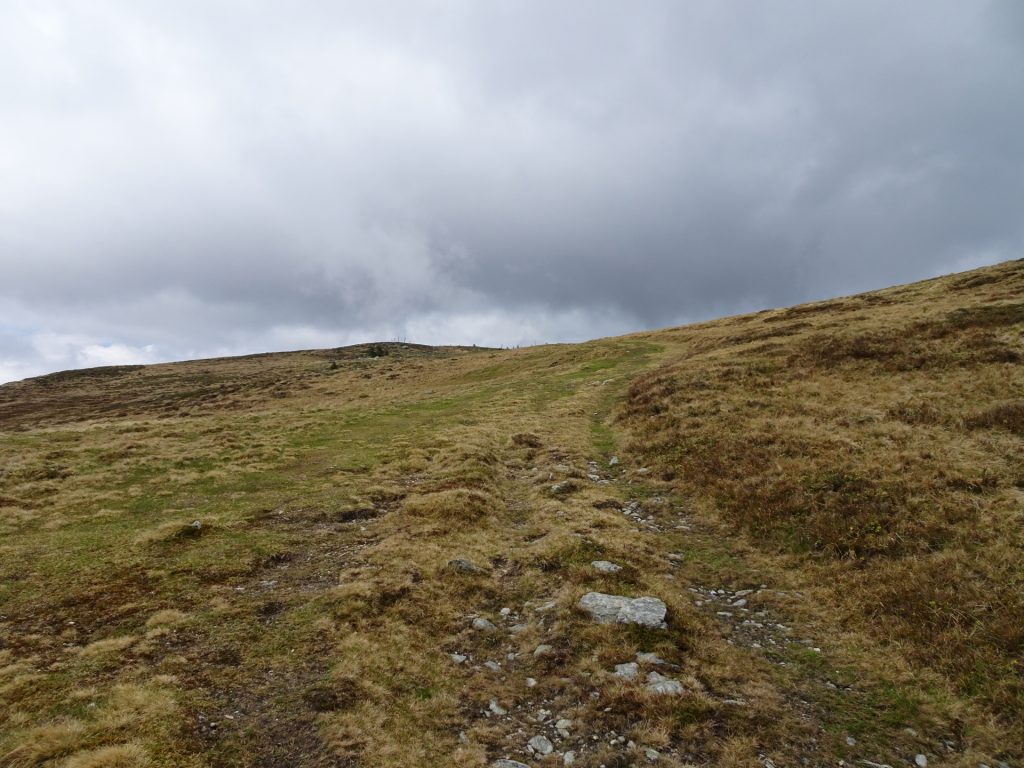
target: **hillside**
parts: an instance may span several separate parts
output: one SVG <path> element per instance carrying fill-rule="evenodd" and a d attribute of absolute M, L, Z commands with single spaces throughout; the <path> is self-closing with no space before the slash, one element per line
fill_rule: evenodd
<path fill-rule="evenodd" d="M 148 366 L 71 371 L 0 386 L 0 766 L 516 766 L 677 766 L 912 765 L 1019 766 L 1024 754 L 1024 260 L 842 299 L 581 344 L 498 350 L 391 344 Z M 666 606 L 665 626 L 597 622 L 579 602 L 589 592 L 660 599 Z"/>

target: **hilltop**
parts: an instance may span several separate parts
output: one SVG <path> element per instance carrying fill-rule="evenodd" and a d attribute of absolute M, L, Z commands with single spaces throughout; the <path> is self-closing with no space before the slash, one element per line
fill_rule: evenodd
<path fill-rule="evenodd" d="M 1024 260 L 845 298 L 579 344 L 502 350 L 393 344 L 65 372 L 0 386 L 0 765 L 105 768 L 113 766 L 477 766 L 492 765 L 666 766 L 919 765 L 1019 765 L 1024 753 Z M 623 623 L 600 623 L 587 609 L 596 593 L 648 600 Z"/>

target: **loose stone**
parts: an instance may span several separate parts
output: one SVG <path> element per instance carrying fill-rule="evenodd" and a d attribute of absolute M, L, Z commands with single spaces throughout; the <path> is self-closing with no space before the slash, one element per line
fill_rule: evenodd
<path fill-rule="evenodd" d="M 636 656 L 637 662 L 655 665 L 663 665 L 668 663 L 654 653 L 637 652 Z"/>
<path fill-rule="evenodd" d="M 629 663 L 617 664 L 615 667 L 615 675 L 628 680 L 634 680 L 638 676 L 639 670 L 638 664 L 634 662 L 627 662 Z"/>
<path fill-rule="evenodd" d="M 537 735 L 529 740 L 528 745 L 533 751 L 543 756 L 549 755 L 555 748 L 548 738 L 543 735 Z"/>
<path fill-rule="evenodd" d="M 555 727 L 559 734 L 563 738 L 569 738 L 572 721 L 568 719 L 562 718 L 555 723 Z"/>
<path fill-rule="evenodd" d="M 684 691 L 683 685 L 676 680 L 665 677 L 656 672 L 651 672 L 648 676 L 647 688 L 654 693 L 672 695 L 682 694 Z"/>
<path fill-rule="evenodd" d="M 598 623 L 619 623 L 634 624 L 654 628 L 664 628 L 667 606 L 660 599 L 648 596 L 635 598 L 591 592 L 583 596 L 579 602 L 580 607 L 587 611 Z"/>
<path fill-rule="evenodd" d="M 457 558 L 448 561 L 448 567 L 455 572 L 465 574 L 484 574 L 489 572 L 485 569 L 464 558 Z"/>

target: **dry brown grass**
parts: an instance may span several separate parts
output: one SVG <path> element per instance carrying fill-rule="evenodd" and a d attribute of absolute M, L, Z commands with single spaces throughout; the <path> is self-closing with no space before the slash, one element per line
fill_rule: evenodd
<path fill-rule="evenodd" d="M 64 764 L 64 768 L 143 768 L 151 764 L 151 762 L 143 749 L 138 744 L 125 744 L 121 745 L 110 746 L 84 752 L 80 752 L 70 756 Z"/>
<path fill-rule="evenodd" d="M 817 305 L 807 324 L 769 350 L 748 347 L 713 349 L 669 364 L 636 380 L 621 417 L 631 430 L 630 449 L 683 492 L 706 499 L 724 518 L 772 547 L 826 567 L 837 609 L 865 630 L 905 650 L 918 663 L 945 671 L 962 689 L 986 702 L 1008 725 L 1024 716 L 1024 692 L 1018 666 L 1024 646 L 1024 601 L 1020 529 L 1014 522 L 1024 471 L 1024 451 L 1019 440 L 1024 410 L 1014 396 L 1024 389 L 1022 367 L 1024 305 L 1002 297 L 1024 295 L 1024 266 L 1016 261 L 990 269 L 968 281 L 960 276 L 876 294 L 897 301 L 870 313 L 848 314 L 849 301 Z M 709 334 L 724 334 L 729 321 L 708 327 Z M 786 312 L 758 318 L 764 324 Z"/>
<path fill-rule="evenodd" d="M 1016 520 L 1024 475 L 1018 434 L 1021 266 L 1008 265 L 878 293 L 588 344 L 504 351 L 389 345 L 61 374 L 0 389 L 0 766 L 312 766 L 482 765 L 505 755 L 535 765 L 524 744 L 542 731 L 586 768 L 646 764 L 645 749 L 657 749 L 663 766 L 851 763 L 863 759 L 902 765 L 918 751 L 965 768 L 1018 758 L 1021 544 Z M 670 610 L 664 631 L 594 624 L 575 605 L 590 590 L 662 597 Z M 656 652 L 688 692 L 680 697 L 657 696 L 611 672 L 639 652 Z M 726 618 L 702 597 L 711 588 L 752 590 L 749 609 Z M 788 626 L 776 645 L 758 647 L 745 640 L 743 618 Z M 621 572 L 601 575 L 590 564 L 600 558 L 620 563 Z M 572 719 L 570 738 L 556 735 L 552 721 Z M 476 616 L 493 621 L 497 630 L 473 629 Z M 448 565 L 457 557 L 477 565 L 467 572 Z M 643 512 L 639 520 L 622 512 L 630 500 Z"/>

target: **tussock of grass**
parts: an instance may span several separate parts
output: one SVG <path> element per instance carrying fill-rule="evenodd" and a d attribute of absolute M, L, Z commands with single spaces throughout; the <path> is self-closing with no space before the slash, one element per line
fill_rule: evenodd
<path fill-rule="evenodd" d="M 136 744 L 123 744 L 114 746 L 109 746 L 74 754 L 64 763 L 63 768 L 142 768 L 152 764 L 144 750 Z"/>
<path fill-rule="evenodd" d="M 988 429 L 997 428 L 1004 429 L 1018 436 L 1024 436 L 1024 401 L 1014 401 L 993 406 L 970 416 L 965 421 L 965 425 L 972 429 Z"/>
<path fill-rule="evenodd" d="M 50 759 L 60 757 L 73 752 L 81 741 L 86 730 L 85 725 L 77 720 L 66 720 L 33 729 L 22 744 L 1 757 L 4 764 L 13 768 L 39 765 Z"/>
<path fill-rule="evenodd" d="M 494 511 L 496 507 L 496 500 L 491 496 L 481 491 L 460 488 L 415 496 L 406 500 L 402 510 L 409 515 L 419 517 L 426 517 L 453 522 L 474 520 Z"/>
<path fill-rule="evenodd" d="M 132 636 L 122 636 L 118 637 L 108 638 L 95 641 L 82 648 L 81 653 L 82 657 L 96 657 L 108 654 L 117 653 L 124 651 L 132 646 L 138 639 Z"/>

